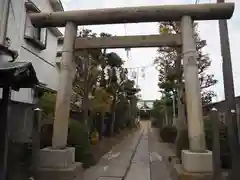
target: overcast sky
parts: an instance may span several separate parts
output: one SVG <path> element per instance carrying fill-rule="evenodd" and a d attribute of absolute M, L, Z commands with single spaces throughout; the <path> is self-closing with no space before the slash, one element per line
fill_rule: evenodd
<path fill-rule="evenodd" d="M 156 55 L 156 48 L 137 48 L 130 51 L 130 59 L 125 63 L 125 67 L 129 68 L 147 66 L 145 70 L 146 75 L 144 79 L 139 74 L 139 85 L 142 90 L 142 99 L 159 99 L 160 95 L 157 84 L 158 80 L 158 74 L 154 67 L 151 66 Z M 206 40 L 208 45 L 204 50 L 209 54 L 212 61 L 212 64 L 208 71 L 214 74 L 216 79 L 220 82 L 212 88 L 217 94 L 215 101 L 223 100 L 224 98 L 221 64 L 221 58 L 219 36 L 218 25 L 218 21 L 207 21 L 203 22 L 199 22 L 199 29 L 201 38 Z M 104 8 L 135 6 L 140 6 L 170 4 L 185 4 L 194 3 L 196 0 L 110 0 L 90 0 L 86 1 L 78 0 L 62 0 L 65 10 L 87 9 Z M 240 56 L 238 52 L 237 44 L 240 39 L 240 0 L 226 0 L 226 2 L 235 2 L 236 6 L 234 15 L 232 19 L 228 21 L 232 56 L 233 72 L 234 76 L 235 90 L 236 95 L 240 95 L 240 61 Z M 141 35 L 158 34 L 158 28 L 157 23 L 140 23 L 136 24 L 126 24 L 126 35 Z M 125 29 L 123 24 L 118 24 L 116 25 L 87 26 L 84 27 L 92 30 L 97 33 L 104 32 L 110 33 L 113 35 L 125 35 Z M 116 51 L 124 60 L 127 60 L 126 52 L 122 49 L 116 49 L 112 51 Z M 216 0 L 200 0 L 201 3 L 215 3 Z"/>

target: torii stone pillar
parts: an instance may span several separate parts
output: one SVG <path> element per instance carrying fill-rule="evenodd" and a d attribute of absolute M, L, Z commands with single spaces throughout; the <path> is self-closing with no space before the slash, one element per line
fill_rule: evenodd
<path fill-rule="evenodd" d="M 65 32 L 63 48 L 61 65 L 59 77 L 59 87 L 57 95 L 55 113 L 54 126 L 53 130 L 52 147 L 55 148 L 62 148 L 66 147 L 67 143 L 68 129 L 68 123 L 70 107 L 70 100 L 72 92 L 72 84 L 76 69 L 75 67 L 74 56 L 75 41 L 77 33 L 77 25 L 71 22 L 67 22 L 65 29 Z"/>
<path fill-rule="evenodd" d="M 196 55 L 196 47 L 195 42 L 193 36 L 193 22 L 190 16 L 184 16 L 181 20 L 181 26 L 183 49 L 183 60 L 184 74 L 186 94 L 187 109 L 188 129 L 190 150 L 183 150 L 182 153 L 183 168 L 188 172 L 212 172 L 212 153 L 206 150 L 205 145 L 205 138 L 203 120 L 202 107 L 200 89 L 200 84 L 198 75 L 198 71 Z"/>
<path fill-rule="evenodd" d="M 40 150 L 39 166 L 38 177 L 36 177 L 40 180 L 54 180 L 52 179 L 61 180 L 72 180 L 77 179 L 82 180 L 82 164 L 75 161 L 75 148 L 71 147 L 67 147 L 68 127 L 69 120 L 70 100 L 72 92 L 72 84 L 76 69 L 75 67 L 74 56 L 75 41 L 77 33 L 77 25 L 71 22 L 67 22 L 65 29 L 65 33 L 64 40 L 62 58 L 60 71 L 59 78 L 59 87 L 57 95 L 55 114 L 52 143 L 52 147 L 48 147 Z"/>

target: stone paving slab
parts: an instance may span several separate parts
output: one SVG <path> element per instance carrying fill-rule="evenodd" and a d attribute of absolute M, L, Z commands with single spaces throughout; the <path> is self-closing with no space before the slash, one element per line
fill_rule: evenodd
<path fill-rule="evenodd" d="M 151 163 L 150 164 L 150 170 L 151 176 L 151 180 L 172 180 L 171 177 L 171 175 L 169 171 L 167 166 L 166 166 L 165 162 L 161 161 L 156 161 Z"/>
<path fill-rule="evenodd" d="M 139 163 L 132 163 L 129 171 L 127 175 L 125 180 L 150 180 L 150 170 L 149 163 L 137 162 Z"/>
<path fill-rule="evenodd" d="M 149 152 L 148 147 L 148 141 L 142 139 L 139 144 L 137 148 L 136 152 L 132 160 L 132 162 L 142 162 L 149 163 L 149 155 L 148 157 Z"/>
<path fill-rule="evenodd" d="M 171 156 L 176 156 L 171 148 L 169 148 L 168 143 L 162 143 L 161 141 L 160 143 L 158 138 L 159 134 L 157 129 L 151 128 L 151 131 L 149 131 L 149 146 L 150 160 L 150 164 L 151 180 L 175 180 L 175 178 L 173 175 L 173 168 L 168 161 L 168 157 Z"/>
<path fill-rule="evenodd" d="M 142 122 L 143 134 L 136 149 L 135 153 L 131 162 L 130 168 L 125 179 L 126 180 L 150 180 L 150 175 L 149 158 L 148 139 L 148 122 Z"/>
<path fill-rule="evenodd" d="M 100 177 L 96 180 L 122 180 L 122 178 L 114 177 Z"/>
<path fill-rule="evenodd" d="M 129 166 L 133 152 L 135 151 L 137 145 L 142 132 L 140 129 L 139 131 L 135 132 L 129 136 L 125 137 L 123 141 L 117 145 L 113 147 L 111 151 L 102 157 L 98 164 L 84 171 L 84 180 L 96 180 L 100 178 L 121 178 L 125 175 L 126 171 Z"/>
<path fill-rule="evenodd" d="M 84 174 L 84 180 L 147 180 L 174 180 L 171 175 L 171 168 L 167 160 L 169 155 L 173 154 L 166 143 L 160 143 L 158 139 L 158 132 L 150 127 L 150 123 L 145 121 L 146 122 L 141 122 L 141 130 L 125 138 L 123 142 L 117 145 L 108 153 L 103 157 L 97 165 L 87 170 Z"/>
<path fill-rule="evenodd" d="M 126 175 L 127 168 L 129 165 L 129 163 L 124 164 L 120 164 L 116 163 L 114 164 L 110 164 L 107 166 L 105 166 L 105 170 L 101 176 L 114 177 L 122 177 L 120 178 L 124 177 L 125 173 Z"/>

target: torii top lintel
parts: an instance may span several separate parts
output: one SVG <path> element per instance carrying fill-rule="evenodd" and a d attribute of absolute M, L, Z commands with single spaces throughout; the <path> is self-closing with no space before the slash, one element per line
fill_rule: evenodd
<path fill-rule="evenodd" d="M 172 5 L 150 6 L 135 7 L 115 8 L 99 9 L 83 10 L 67 11 L 63 12 L 41 13 L 31 13 L 30 16 L 33 25 L 37 27 L 64 27 L 68 21 L 72 21 L 78 25 L 90 25 L 109 24 L 126 23 L 149 22 L 172 21 L 179 21 L 182 16 L 191 16 L 193 20 L 208 20 L 229 19 L 232 17 L 234 10 L 234 3 L 219 3 L 215 4 L 211 3 L 212 4 L 199 4 L 177 5 Z"/>

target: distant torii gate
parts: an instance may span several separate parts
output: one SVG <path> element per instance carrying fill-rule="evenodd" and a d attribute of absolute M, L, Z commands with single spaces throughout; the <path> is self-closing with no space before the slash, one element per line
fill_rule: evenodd
<path fill-rule="evenodd" d="M 145 105 L 147 103 L 152 103 L 152 104 L 156 101 L 154 100 L 144 100 L 140 99 L 139 101 L 138 99 L 138 103 L 143 103 Z"/>
<path fill-rule="evenodd" d="M 192 24 L 194 20 L 208 20 L 231 19 L 234 9 L 234 3 L 222 3 L 218 4 L 177 5 L 150 6 L 144 7 L 113 8 L 109 9 L 83 10 L 61 12 L 45 13 L 33 13 L 29 15 L 34 26 L 39 27 L 65 27 L 65 34 L 63 48 L 61 68 L 59 82 L 59 88 L 57 96 L 55 115 L 53 138 L 52 144 L 53 148 L 57 148 L 56 152 L 59 152 L 59 149 L 66 147 L 67 143 L 68 124 L 70 100 L 72 89 L 72 83 L 75 73 L 74 52 L 84 49 L 95 48 L 114 48 L 139 47 L 182 46 L 186 95 L 190 151 L 183 151 L 183 166 L 186 171 L 191 172 L 209 172 L 212 168 L 211 152 L 205 150 L 205 139 L 203 127 L 202 106 L 200 98 L 200 86 L 198 76 L 198 71 L 196 57 L 196 46 L 193 37 L 193 28 Z M 76 39 L 78 25 L 89 25 L 108 24 L 125 23 L 148 22 L 159 22 L 162 21 L 181 21 L 181 35 L 138 36 L 124 37 L 112 37 L 91 39 L 83 38 Z"/>
<path fill-rule="evenodd" d="M 150 118 L 151 116 L 151 111 L 153 107 L 153 103 L 154 103 L 155 100 L 141 100 L 143 99 L 137 101 L 139 102 L 137 103 L 138 105 L 140 117 L 141 118 L 144 113 L 144 117 L 146 118 Z M 151 105 L 152 105 L 152 107 L 151 107 L 150 108 L 149 103 L 152 103 Z"/>

